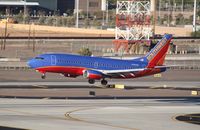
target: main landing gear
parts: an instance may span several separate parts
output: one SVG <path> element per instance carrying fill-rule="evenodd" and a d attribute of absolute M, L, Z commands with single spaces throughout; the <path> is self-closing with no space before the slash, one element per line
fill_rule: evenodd
<path fill-rule="evenodd" d="M 105 86 L 106 84 L 107 86 L 108 81 L 104 79 L 102 81 L 101 79 L 101 84 Z"/>
<path fill-rule="evenodd" d="M 95 82 L 95 80 L 93 79 L 89 79 L 88 81 L 90 84 L 94 84 Z"/>
<path fill-rule="evenodd" d="M 101 83 L 104 87 L 105 86 L 108 84 L 108 81 L 104 79 L 102 81 L 101 79 Z M 94 79 L 90 79 L 89 78 L 88 83 L 93 84 L 95 83 L 95 80 Z"/>
<path fill-rule="evenodd" d="M 42 79 L 45 79 L 46 78 L 46 74 L 44 72 L 41 76 Z"/>

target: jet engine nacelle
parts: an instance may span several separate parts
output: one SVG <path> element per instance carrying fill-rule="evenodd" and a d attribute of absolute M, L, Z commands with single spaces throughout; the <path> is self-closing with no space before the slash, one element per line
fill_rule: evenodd
<path fill-rule="evenodd" d="M 78 75 L 66 74 L 61 74 L 65 77 L 74 78 L 78 77 Z"/>
<path fill-rule="evenodd" d="M 89 79 L 94 79 L 99 80 L 103 78 L 103 74 L 101 72 L 93 70 L 85 70 L 83 73 L 83 77 Z"/>

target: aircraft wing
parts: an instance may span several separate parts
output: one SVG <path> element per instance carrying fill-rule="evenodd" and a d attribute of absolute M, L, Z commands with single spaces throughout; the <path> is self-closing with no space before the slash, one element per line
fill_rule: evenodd
<path fill-rule="evenodd" d="M 116 74 L 127 73 L 132 73 L 145 70 L 148 68 L 139 68 L 137 69 L 133 69 L 119 70 L 101 70 L 102 73 L 106 75 L 112 74 Z"/>
<path fill-rule="evenodd" d="M 97 70 L 106 75 L 113 74 L 129 73 L 134 73 L 135 72 L 147 70 L 156 69 L 168 68 L 175 67 L 179 67 L 177 66 L 172 65 L 170 66 L 156 66 L 153 68 L 144 68 L 132 69 L 118 70 Z"/>

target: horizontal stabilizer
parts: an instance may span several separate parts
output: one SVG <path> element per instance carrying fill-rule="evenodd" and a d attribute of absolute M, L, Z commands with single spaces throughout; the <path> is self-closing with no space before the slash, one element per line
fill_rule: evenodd
<path fill-rule="evenodd" d="M 185 67 L 187 66 L 179 65 L 166 65 L 164 66 L 156 66 L 153 68 L 158 69 L 167 68 L 180 67 Z"/>

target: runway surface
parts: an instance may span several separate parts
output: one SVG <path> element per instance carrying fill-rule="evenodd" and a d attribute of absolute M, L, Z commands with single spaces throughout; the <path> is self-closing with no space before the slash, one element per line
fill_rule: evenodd
<path fill-rule="evenodd" d="M 162 74 L 162 77 L 157 77 L 151 76 L 137 79 L 123 80 L 109 80 L 109 84 L 123 84 L 127 87 L 125 89 L 101 88 L 99 81 L 94 85 L 89 85 L 86 79 L 81 78 L 73 79 L 62 77 L 57 74 L 48 74 L 47 80 L 40 80 L 40 74 L 33 71 L 11 71 L 0 71 L 0 99 L 0 126 L 4 127 L 12 127 L 24 129 L 39 130 L 111 130 L 200 130 L 200 125 L 191 124 L 192 120 L 185 122 L 177 121 L 176 116 L 188 115 L 192 114 L 197 115 L 200 113 L 200 96 L 198 95 L 194 96 L 190 94 L 192 90 L 200 91 L 200 71 L 177 71 L 171 70 Z M 87 98 L 94 99 L 92 100 L 83 100 Z M 95 92 L 95 95 L 91 95 L 91 92 Z M 70 100 L 72 99 L 82 99 L 80 100 Z M 51 97 L 61 98 L 56 100 L 57 99 Z M 9 100 L 8 97 L 12 97 Z M 106 98 L 108 100 L 102 100 Z"/>
<path fill-rule="evenodd" d="M 3 98 L 38 98 L 61 99 L 118 99 L 153 98 L 169 98 L 174 97 L 178 98 L 185 97 L 200 97 L 200 95 L 195 96 L 191 94 L 192 91 L 196 91 L 200 94 L 200 82 L 182 82 L 178 81 L 174 82 L 163 82 L 165 81 L 159 82 L 130 82 L 126 81 L 124 82 L 125 88 L 123 89 L 111 88 L 115 86 L 113 85 L 105 87 L 98 84 L 94 85 L 90 85 L 86 82 L 77 82 L 1 82 L 0 87 L 0 97 Z M 118 84 L 118 82 L 111 82 L 111 84 Z"/>
<path fill-rule="evenodd" d="M 126 86 L 133 87 L 169 87 L 173 87 L 190 88 L 200 88 L 200 81 L 154 81 L 134 81 L 120 80 L 118 81 L 110 81 L 109 84 L 122 84 Z M 17 81 L 19 82 L 1 82 L 0 84 L 0 88 L 4 87 L 2 86 L 11 87 L 16 86 L 20 87 L 27 86 L 35 86 L 35 87 L 40 85 L 42 86 L 46 86 L 50 88 L 51 88 L 51 86 L 63 87 L 68 88 L 75 88 L 96 87 L 101 86 L 100 82 L 95 83 L 97 84 L 92 85 L 90 84 L 86 81 L 79 81 L 57 82 L 48 82 L 42 81 L 44 82 L 39 81 L 38 83 L 38 81 L 32 82 L 34 81 L 26 82 L 21 82 Z"/>
<path fill-rule="evenodd" d="M 200 130 L 200 125 L 191 124 L 186 122 L 177 121 L 175 118 L 176 116 L 195 113 L 200 113 L 200 104 L 199 99 L 146 99 L 124 100 L 58 100 L 36 99 L 0 99 L 0 125 L 6 127 L 13 127 L 26 129 L 41 130 L 97 130 Z"/>
<path fill-rule="evenodd" d="M 46 74 L 47 76 L 45 80 L 41 79 L 41 74 L 36 72 L 33 70 L 0 70 L 0 82 L 81 82 L 79 81 L 88 83 L 87 82 L 87 79 L 85 79 L 81 76 L 76 78 L 70 78 L 64 77 L 59 74 L 49 73 Z M 167 70 L 166 72 L 162 73 L 161 77 L 154 77 L 154 75 L 150 76 L 143 77 L 139 78 L 127 79 L 115 79 L 117 80 L 112 79 L 108 79 L 109 83 L 112 82 L 117 82 L 121 84 L 122 84 L 125 82 L 132 82 L 134 85 L 134 82 L 146 82 L 146 81 L 150 82 L 154 81 L 159 82 L 165 81 L 166 82 L 176 81 L 191 82 L 200 82 L 200 70 Z"/>

